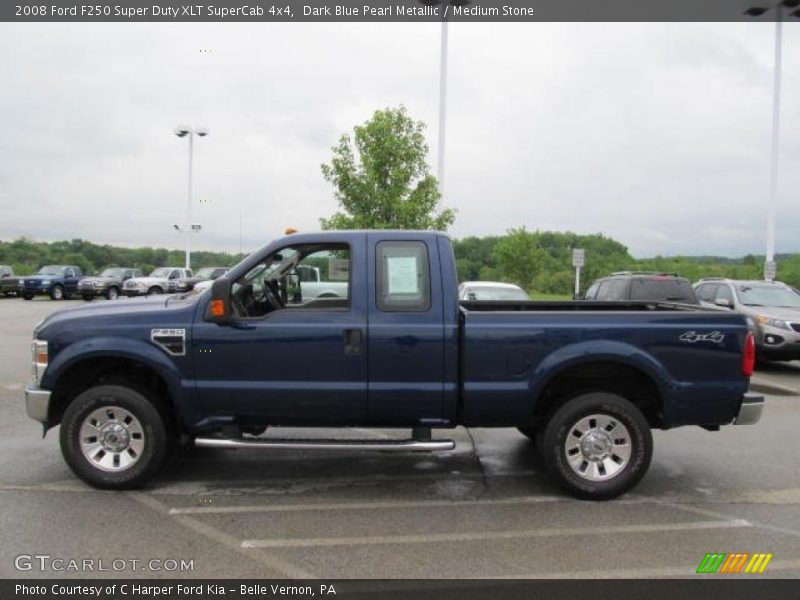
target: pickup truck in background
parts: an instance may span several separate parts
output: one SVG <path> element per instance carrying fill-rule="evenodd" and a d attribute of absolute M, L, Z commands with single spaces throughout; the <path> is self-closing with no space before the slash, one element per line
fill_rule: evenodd
<path fill-rule="evenodd" d="M 37 274 L 20 278 L 21 283 L 18 287 L 18 293 L 26 300 L 30 300 L 37 295 L 49 295 L 52 300 L 68 299 L 78 291 L 78 282 L 83 276 L 80 268 L 73 265 L 47 265 L 40 268 Z"/>
<path fill-rule="evenodd" d="M 15 275 L 12 268 L 6 265 L 0 265 L 0 294 L 7 296 L 17 295 L 20 278 Z"/>
<path fill-rule="evenodd" d="M 105 269 L 96 276 L 88 276 L 81 279 L 78 284 L 78 291 L 85 301 L 90 301 L 99 296 L 103 296 L 110 300 L 114 300 L 119 297 L 125 281 L 134 278 L 139 278 L 143 276 L 143 272 L 139 269 L 120 267 L 111 267 Z"/>
<path fill-rule="evenodd" d="M 182 277 L 175 280 L 170 280 L 168 286 L 169 293 L 182 293 L 190 291 L 200 282 L 210 282 L 224 275 L 229 269 L 225 267 L 206 267 L 201 269 L 191 277 Z"/>
<path fill-rule="evenodd" d="M 536 442 L 547 472 L 569 493 L 585 499 L 611 499 L 631 489 L 647 472 L 653 450 L 651 431 L 693 424 L 714 432 L 724 425 L 755 423 L 760 417 L 765 399 L 748 391 L 755 357 L 753 338 L 743 317 L 731 312 L 667 303 L 619 302 L 460 301 L 450 238 L 440 233 L 407 231 L 331 232 L 297 234 L 273 241 L 214 282 L 208 291 L 126 303 L 86 305 L 52 314 L 34 328 L 32 378 L 24 392 L 28 415 L 48 428 L 60 424 L 60 444 L 66 462 L 79 477 L 98 488 L 117 489 L 139 486 L 154 476 L 179 438 L 199 446 L 219 448 L 417 451 L 452 450 L 454 441 L 432 436 L 432 430 L 456 427 L 514 427 Z M 260 436 L 267 426 L 410 428 L 407 440 L 286 439 Z M 336 273 L 346 273 L 347 293 L 337 298 L 303 298 L 301 272 L 327 262 Z"/>
<path fill-rule="evenodd" d="M 122 291 L 127 297 L 142 296 L 148 296 L 159 295 L 172 292 L 173 283 L 181 279 L 190 279 L 193 275 L 191 269 L 167 267 L 160 267 L 155 269 L 146 277 L 136 277 L 129 279 L 124 283 Z"/>

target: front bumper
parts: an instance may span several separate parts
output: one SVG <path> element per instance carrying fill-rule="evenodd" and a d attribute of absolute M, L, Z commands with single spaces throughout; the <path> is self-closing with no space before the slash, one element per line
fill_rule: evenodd
<path fill-rule="evenodd" d="M 740 408 L 734 421 L 734 425 L 751 425 L 756 423 L 760 420 L 765 404 L 765 400 L 763 396 L 748 391 L 743 397 Z"/>
<path fill-rule="evenodd" d="M 25 390 L 25 396 L 26 410 L 29 417 L 45 425 L 48 423 L 50 401 L 51 397 L 51 392 L 38 387 L 31 383 L 29 383 Z"/>

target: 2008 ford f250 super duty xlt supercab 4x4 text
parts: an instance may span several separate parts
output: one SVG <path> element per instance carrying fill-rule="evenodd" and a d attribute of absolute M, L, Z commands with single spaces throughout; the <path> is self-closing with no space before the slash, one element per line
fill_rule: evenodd
<path fill-rule="evenodd" d="M 661 303 L 537 302 L 458 302 L 455 263 L 449 238 L 431 231 L 298 233 L 272 242 L 243 261 L 204 292 L 82 307 L 54 313 L 34 329 L 33 378 L 25 391 L 28 414 L 48 428 L 61 423 L 60 440 L 65 460 L 79 477 L 99 488 L 126 488 L 140 485 L 156 473 L 175 441 L 182 439 L 204 447 L 365 449 L 410 451 L 451 449 L 453 441 L 431 438 L 431 428 L 474 427 L 515 427 L 536 441 L 548 473 L 571 494 L 588 499 L 612 498 L 632 488 L 648 470 L 652 452 L 651 429 L 696 424 L 713 431 L 726 424 L 752 424 L 759 419 L 765 400 L 747 390 L 756 352 L 744 318 L 731 312 Z M 259 436 L 268 426 L 410 428 L 413 434 L 406 440 L 287 440 Z M 322 280 L 347 281 L 344 296 L 304 298 L 301 270 L 319 268 Z"/>

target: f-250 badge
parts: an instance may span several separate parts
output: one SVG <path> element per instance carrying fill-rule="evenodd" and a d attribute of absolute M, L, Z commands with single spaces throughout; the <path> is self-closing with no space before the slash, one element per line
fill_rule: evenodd
<path fill-rule="evenodd" d="M 689 343 L 706 342 L 711 342 L 717 344 L 722 344 L 725 338 L 725 335 L 718 331 L 714 331 L 706 333 L 699 333 L 695 331 L 687 331 L 679 337 L 680 341 Z"/>

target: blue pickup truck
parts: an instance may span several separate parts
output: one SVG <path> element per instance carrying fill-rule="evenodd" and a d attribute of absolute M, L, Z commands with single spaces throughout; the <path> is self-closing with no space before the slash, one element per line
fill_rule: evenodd
<path fill-rule="evenodd" d="M 36 326 L 33 343 L 33 377 L 25 392 L 28 415 L 48 428 L 60 423 L 60 443 L 65 460 L 78 476 L 98 488 L 118 489 L 139 486 L 154 475 L 179 439 L 203 447 L 227 448 L 422 451 L 453 449 L 453 441 L 431 436 L 432 430 L 465 427 L 515 427 L 536 442 L 547 472 L 570 494 L 587 499 L 610 499 L 632 488 L 645 474 L 652 456 L 651 430 L 694 424 L 715 432 L 722 425 L 756 423 L 765 399 L 747 391 L 755 357 L 754 342 L 743 317 L 724 311 L 670 303 L 600 302 L 459 301 L 454 257 L 449 237 L 435 232 L 371 231 L 294 234 L 274 241 L 241 262 L 204 292 L 74 308 L 55 313 Z M 260 435 L 272 426 L 409 428 L 410 437 L 396 440 L 290 439 Z M 305 296 L 302 271 L 319 268 L 321 280 L 340 283 L 337 297 Z"/>
<path fill-rule="evenodd" d="M 22 296 L 25 300 L 30 300 L 37 295 L 48 295 L 53 300 L 68 299 L 78 291 L 78 283 L 83 276 L 80 268 L 73 265 L 47 265 L 40 268 L 38 272 L 34 275 L 23 277 L 19 279 L 18 295 Z"/>

